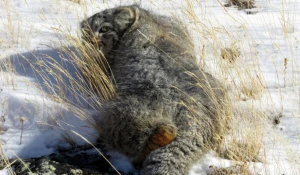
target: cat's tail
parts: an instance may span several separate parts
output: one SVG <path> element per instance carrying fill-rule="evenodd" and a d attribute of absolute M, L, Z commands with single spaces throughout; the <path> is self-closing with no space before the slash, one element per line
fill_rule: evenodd
<path fill-rule="evenodd" d="M 172 142 L 176 137 L 177 135 L 177 128 L 171 125 L 161 124 L 155 129 L 153 134 L 147 139 L 143 148 L 139 154 L 132 160 L 132 164 L 133 164 L 135 168 L 140 169 L 142 165 L 142 164 L 148 155 L 153 151 L 157 149 L 165 146 Z"/>

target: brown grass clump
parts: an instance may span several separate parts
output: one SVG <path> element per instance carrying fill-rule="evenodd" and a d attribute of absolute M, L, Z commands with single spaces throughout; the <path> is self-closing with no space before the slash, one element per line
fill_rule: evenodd
<path fill-rule="evenodd" d="M 234 139 L 227 145 L 229 148 L 229 149 L 225 151 L 225 158 L 227 159 L 240 161 L 247 162 L 256 162 L 260 161 L 259 157 L 259 153 L 262 146 L 262 143 L 257 141 L 253 141 L 246 143 L 242 143 L 235 139 Z M 250 137 L 249 138 L 250 140 Z"/>
<path fill-rule="evenodd" d="M 113 82 L 114 80 L 109 77 L 110 71 L 107 61 L 101 52 L 100 53 L 97 49 L 90 45 L 79 45 L 78 49 L 81 54 L 83 59 L 79 58 L 77 58 L 77 64 L 82 72 L 88 84 L 88 87 L 91 92 L 101 96 L 103 99 L 107 100 L 112 99 L 115 93 L 115 90 L 113 86 Z"/>
<path fill-rule="evenodd" d="M 240 56 L 240 52 L 239 52 L 238 48 L 234 47 L 230 48 L 225 48 L 221 50 L 221 56 L 224 60 L 228 60 L 229 62 L 233 62 Z"/>
<path fill-rule="evenodd" d="M 70 0 L 75 3 L 81 4 L 81 0 Z"/>
<path fill-rule="evenodd" d="M 265 132 L 262 128 L 263 128 L 265 119 L 267 117 L 265 111 L 263 110 L 256 109 L 255 105 L 250 101 L 240 103 L 235 105 L 233 110 L 234 112 L 234 117 L 232 120 L 232 129 L 229 133 L 222 150 L 219 155 L 224 158 L 241 162 L 261 162 L 263 159 L 260 154 L 263 146 L 263 142 L 262 140 L 264 136 Z"/>
<path fill-rule="evenodd" d="M 238 6 L 239 9 L 249 9 L 256 8 L 255 4 L 255 0 L 228 0 L 228 3 L 224 5 L 226 6 L 224 7 L 229 7 L 233 5 Z"/>

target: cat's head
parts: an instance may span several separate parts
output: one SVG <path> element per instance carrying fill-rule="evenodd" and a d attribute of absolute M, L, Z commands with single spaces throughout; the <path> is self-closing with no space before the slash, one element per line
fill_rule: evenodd
<path fill-rule="evenodd" d="M 97 13 L 81 22 L 82 37 L 85 42 L 94 46 L 105 54 L 109 52 L 122 36 L 127 30 L 129 30 L 132 25 L 137 21 L 138 17 L 139 8 L 136 6 L 128 6 L 126 7 L 119 7 L 105 10 L 101 12 Z"/>

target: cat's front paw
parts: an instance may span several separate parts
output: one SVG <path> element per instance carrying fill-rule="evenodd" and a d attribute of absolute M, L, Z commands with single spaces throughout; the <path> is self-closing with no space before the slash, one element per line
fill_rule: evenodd
<path fill-rule="evenodd" d="M 163 153 L 159 152 L 161 153 L 155 155 L 151 154 L 150 157 L 147 157 L 140 172 L 140 175 L 182 175 L 185 173 L 182 173 L 180 169 L 182 167 L 178 167 L 175 159 L 174 161 L 172 157 L 170 157 L 170 153 Z"/>

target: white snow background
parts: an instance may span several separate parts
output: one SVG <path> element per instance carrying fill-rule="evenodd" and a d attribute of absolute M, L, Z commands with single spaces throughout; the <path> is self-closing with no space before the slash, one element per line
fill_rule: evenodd
<path fill-rule="evenodd" d="M 238 88 L 242 88 L 241 84 L 246 84 L 250 90 L 253 84 L 244 83 L 251 79 L 256 79 L 264 84 L 262 90 L 254 91 L 253 98 L 243 94 L 236 104 L 246 111 L 250 106 L 270 116 L 261 127 L 263 134 L 261 153 L 265 161 L 247 163 L 252 174 L 284 174 L 289 175 L 300 174 L 300 91 L 299 81 L 300 69 L 300 3 L 296 0 L 256 0 L 257 8 L 247 11 L 239 10 L 235 7 L 224 7 L 225 0 L 198 1 L 164 0 L 151 1 L 143 0 L 136 2 L 145 8 L 158 13 L 177 16 L 183 18 L 192 32 L 198 53 L 199 63 L 206 69 L 227 80 L 228 84 L 237 84 Z M 0 69 L 0 146 L 3 153 L 9 159 L 18 157 L 23 158 L 37 157 L 54 153 L 59 149 L 67 149 L 73 145 L 83 145 L 87 143 L 71 131 L 74 131 L 95 144 L 98 134 L 92 125 L 93 121 L 90 116 L 93 112 L 88 101 L 84 101 L 89 94 L 82 92 L 67 91 L 72 84 L 67 80 L 62 86 L 54 76 L 51 67 L 55 63 L 59 63 L 75 79 L 77 75 L 77 68 L 61 55 L 59 43 L 68 42 L 59 31 L 67 31 L 74 36 L 78 36 L 79 23 L 82 19 L 102 10 L 120 5 L 129 5 L 135 2 L 127 0 L 82 0 L 78 3 L 70 0 L 2 0 L 0 4 L 0 59 L 15 66 L 15 72 L 6 67 Z M 213 153 L 209 153 L 199 162 L 194 165 L 191 175 L 207 174 L 210 165 L 217 167 L 227 167 L 238 162 L 218 158 Z M 220 50 L 234 45 L 239 48 L 241 54 L 239 59 L 233 64 L 226 64 L 220 57 Z M 126 158 L 117 156 L 110 161 L 120 170 L 125 172 L 134 171 Z M 52 95 L 60 95 L 58 91 L 47 89 L 47 84 L 59 88 L 64 88 L 64 98 L 70 103 L 60 103 Z M 193 9 L 196 16 L 197 21 L 188 20 L 189 10 Z M 47 77 L 36 74 L 35 69 L 46 73 Z M 85 118 L 77 117 L 79 111 L 85 111 Z M 275 125 L 271 122 L 278 116 L 280 123 Z M 225 73 L 220 71 L 220 66 L 228 66 Z M 0 175 L 8 173 L 8 169 L 2 169 Z M 46 62 L 48 66 L 39 66 L 40 61 Z M 236 79 L 237 73 L 246 75 Z M 62 75 L 61 79 L 68 79 Z M 283 63 L 286 57 L 286 65 Z"/>

